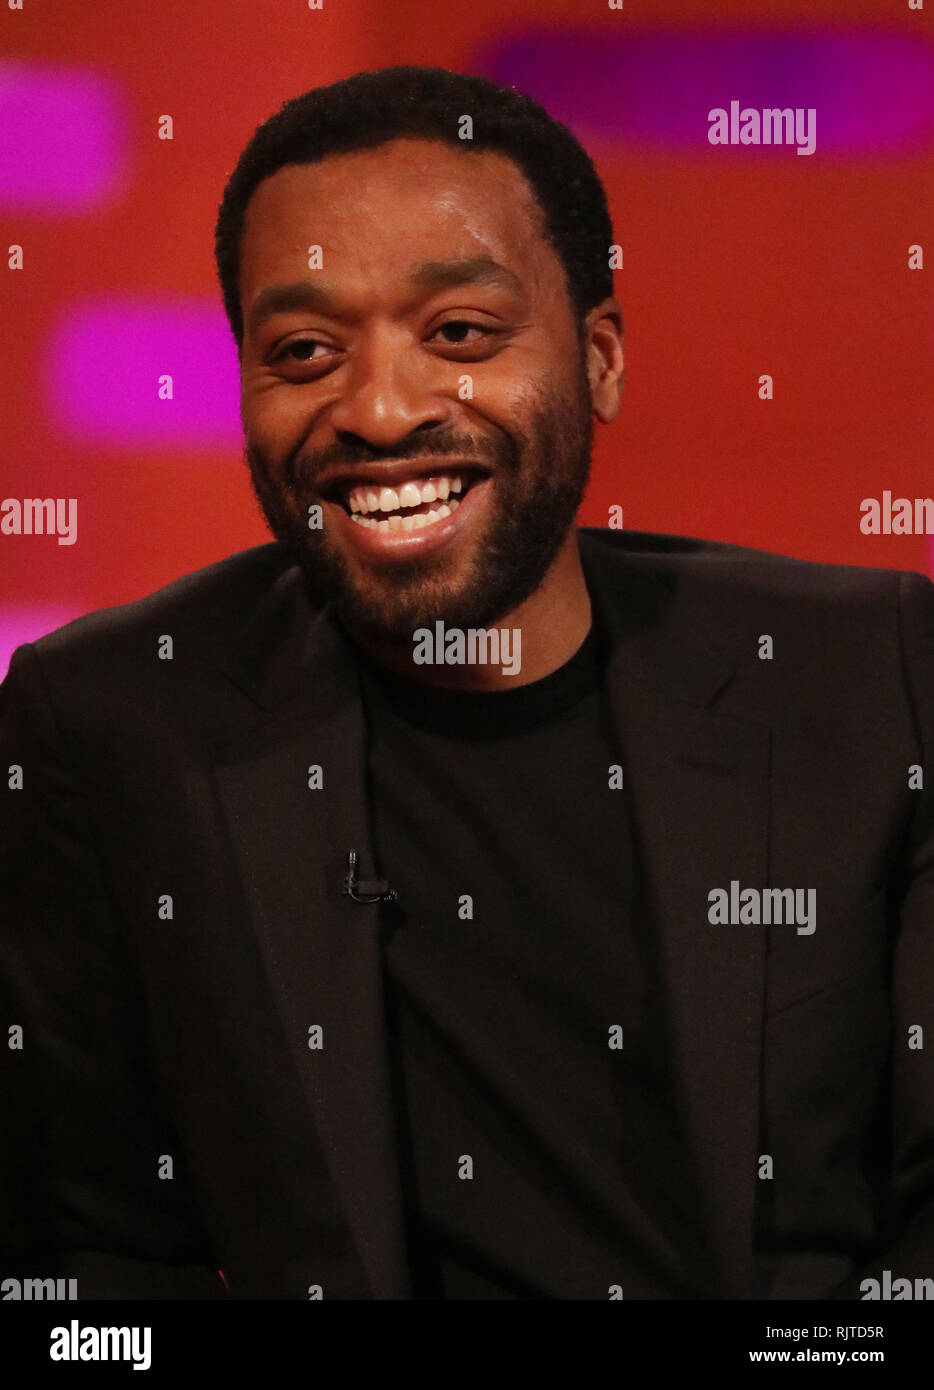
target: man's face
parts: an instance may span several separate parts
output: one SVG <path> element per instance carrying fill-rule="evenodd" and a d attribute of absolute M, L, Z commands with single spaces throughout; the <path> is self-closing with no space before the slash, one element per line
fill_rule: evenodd
<path fill-rule="evenodd" d="M 332 597 L 343 624 L 383 641 L 411 643 L 413 630 L 441 619 L 449 626 L 486 626 L 505 617 L 538 588 L 573 525 L 588 478 L 593 425 L 582 341 L 560 261 L 543 235 L 541 212 L 521 172 L 508 158 L 491 152 L 465 153 L 437 142 L 407 139 L 309 164 L 284 166 L 258 186 L 247 209 L 242 243 L 240 288 L 245 324 L 241 361 L 243 429 L 252 483 L 272 533 L 291 548 L 317 598 Z M 322 529 L 309 529 L 309 506 L 322 506 Z M 309 268 L 309 247 L 321 247 L 320 268 Z"/>

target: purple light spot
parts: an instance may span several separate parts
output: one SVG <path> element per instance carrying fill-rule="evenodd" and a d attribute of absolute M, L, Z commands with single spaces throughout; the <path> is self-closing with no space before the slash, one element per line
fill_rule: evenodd
<path fill-rule="evenodd" d="M 920 39 L 881 32 L 721 33 L 629 32 L 612 35 L 562 30 L 535 32 L 495 41 L 481 51 L 474 70 L 529 94 L 588 145 L 608 141 L 684 150 L 723 157 L 730 150 L 744 157 L 787 157 L 793 146 L 711 146 L 708 141 L 708 111 L 738 101 L 741 108 L 816 109 L 816 152 L 839 154 L 893 153 L 926 148 L 934 141 L 934 46 Z"/>
<path fill-rule="evenodd" d="M 119 192 L 123 182 L 127 148 L 127 117 L 122 96 L 107 77 L 77 69 L 10 61 L 0 63 L 0 129 L 3 133 L 3 152 L 0 161 L 0 207 L 31 212 L 81 212 L 104 202 Z"/>
<path fill-rule="evenodd" d="M 24 643 L 33 642 L 80 616 L 81 610 L 74 607 L 31 605 L 20 608 L 0 609 L 0 681 L 6 675 L 13 652 Z"/>
<path fill-rule="evenodd" d="M 45 366 L 45 392 L 52 418 L 73 437 L 99 444 L 225 449 L 241 445 L 239 368 L 234 341 L 223 313 L 213 305 L 180 298 L 149 302 L 115 297 L 76 305 L 49 334 Z M 159 397 L 167 388 L 166 378 L 171 378 L 172 399 Z"/>

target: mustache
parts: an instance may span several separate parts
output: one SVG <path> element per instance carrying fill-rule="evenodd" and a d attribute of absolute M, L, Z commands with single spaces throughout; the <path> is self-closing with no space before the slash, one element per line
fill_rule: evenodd
<path fill-rule="evenodd" d="M 300 480 L 306 483 L 314 481 L 327 469 L 338 466 L 352 467 L 384 461 L 417 461 L 423 458 L 454 456 L 507 467 L 517 452 L 513 443 L 505 437 L 501 443 L 487 439 L 475 439 L 463 434 L 449 434 L 443 437 L 426 435 L 410 436 L 393 446 L 381 447 L 369 445 L 365 440 L 335 441 L 312 454 L 292 454 L 286 462 L 285 484 L 293 490 Z"/>

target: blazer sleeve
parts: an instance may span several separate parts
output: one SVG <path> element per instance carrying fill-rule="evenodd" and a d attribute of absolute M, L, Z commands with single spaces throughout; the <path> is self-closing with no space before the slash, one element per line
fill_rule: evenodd
<path fill-rule="evenodd" d="M 130 943 L 108 892 L 82 788 L 34 646 L 18 647 L 0 691 L 0 1228 L 0 1278 L 75 1277 L 78 1298 L 223 1298 L 226 1291 L 195 1208 L 177 1134 L 153 1080 L 146 1049 L 145 1004 Z M 175 1178 L 160 1178 L 160 1155 L 173 1154 Z"/>
<path fill-rule="evenodd" d="M 934 584 L 922 574 L 901 574 L 899 612 L 903 673 L 923 775 L 923 786 L 910 793 L 916 798 L 913 819 L 897 872 L 900 905 L 892 964 L 891 993 L 892 1032 L 891 1037 L 892 1207 L 891 1240 L 877 1256 L 849 1276 L 827 1296 L 834 1298 L 862 1298 L 861 1284 L 866 1278 L 881 1280 L 886 1269 L 893 1279 L 934 1278 Z M 896 776 L 909 777 L 908 767 L 895 769 Z"/>

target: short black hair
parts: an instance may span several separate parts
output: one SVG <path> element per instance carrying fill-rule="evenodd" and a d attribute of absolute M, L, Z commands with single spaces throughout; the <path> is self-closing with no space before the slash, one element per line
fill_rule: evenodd
<path fill-rule="evenodd" d="M 544 232 L 564 266 L 570 298 L 579 320 L 598 302 L 614 293 L 610 257 L 613 234 L 605 193 L 590 157 L 573 134 L 526 94 L 480 77 L 437 68 L 406 65 L 361 72 L 291 99 L 255 130 L 229 178 L 219 208 L 215 234 L 215 257 L 225 308 L 238 348 L 242 349 L 243 321 L 239 293 L 240 248 L 246 208 L 257 185 L 284 165 L 314 163 L 330 155 L 375 148 L 397 137 L 419 137 L 446 142 L 462 151 L 495 150 L 511 158 L 530 183 L 543 212 Z M 472 139 L 460 139 L 460 122 L 465 115 L 472 119 Z"/>

